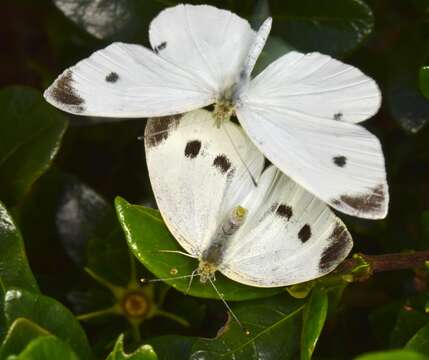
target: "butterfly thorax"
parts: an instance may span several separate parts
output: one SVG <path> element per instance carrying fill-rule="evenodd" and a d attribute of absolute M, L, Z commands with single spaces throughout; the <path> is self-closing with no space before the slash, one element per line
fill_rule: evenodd
<path fill-rule="evenodd" d="M 224 98 L 220 100 L 219 100 L 215 103 L 213 115 L 215 120 L 215 126 L 220 129 L 221 124 L 225 121 L 229 120 L 233 113 L 234 109 L 234 104 L 231 100 Z"/>
<path fill-rule="evenodd" d="M 231 238 L 237 231 L 245 221 L 247 210 L 240 206 L 238 206 L 233 208 L 229 215 L 219 226 L 211 240 L 208 247 L 202 253 L 197 271 L 200 277 L 200 281 L 203 283 L 210 279 L 214 279 L 215 273 L 222 262 L 223 256 Z"/>

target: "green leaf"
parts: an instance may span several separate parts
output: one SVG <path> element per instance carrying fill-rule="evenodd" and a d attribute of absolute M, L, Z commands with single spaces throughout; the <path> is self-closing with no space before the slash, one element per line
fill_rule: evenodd
<path fill-rule="evenodd" d="M 38 286 L 31 270 L 29 266 L 25 251 L 23 239 L 11 216 L 0 201 L 0 278 L 4 287 L 7 288 L 16 286 L 34 292 L 39 292 Z"/>
<path fill-rule="evenodd" d="M 417 331 L 417 332 L 407 343 L 405 347 L 410 350 L 413 350 L 424 354 L 429 356 L 429 323 L 427 323 L 427 324 Z"/>
<path fill-rule="evenodd" d="M 190 275 L 198 266 L 197 260 L 179 254 L 160 252 L 163 250 L 184 251 L 169 232 L 157 210 L 129 204 L 123 199 L 118 197 L 115 201 L 118 217 L 123 228 L 130 248 L 134 254 L 143 264 L 149 270 L 158 278 L 165 279 L 177 276 Z M 216 286 L 227 300 L 244 300 L 265 297 L 281 292 L 282 288 L 265 289 L 246 286 L 230 280 L 220 274 L 216 274 Z M 217 293 L 209 283 L 203 284 L 196 278 L 188 292 L 191 295 L 206 298 L 220 299 Z M 181 292 L 187 293 L 189 278 L 164 281 Z"/>
<path fill-rule="evenodd" d="M 304 52 L 317 51 L 336 56 L 348 54 L 362 44 L 373 30 L 374 24 L 374 18 L 371 8 L 360 0 L 287 0 L 289 1 L 270 2 L 271 9 L 273 16 L 273 31 L 276 35 L 280 35 L 291 45 L 299 50 Z"/>
<path fill-rule="evenodd" d="M 401 37 L 397 45 L 393 48 L 389 58 L 390 63 L 388 76 L 387 89 L 386 93 L 389 107 L 392 117 L 407 131 L 413 133 L 420 131 L 429 120 L 429 102 L 422 92 L 419 82 L 419 72 L 426 59 L 428 42 L 427 38 L 427 34 L 429 27 L 427 22 L 419 22 L 414 26 L 401 33 Z"/>
<path fill-rule="evenodd" d="M 109 355 L 106 360 L 123 360 L 127 359 L 134 360 L 157 360 L 158 358 L 153 348 L 149 345 L 143 345 L 139 347 L 136 351 L 131 354 L 125 354 L 123 347 L 123 335 L 120 335 L 117 340 L 113 350 Z"/>
<path fill-rule="evenodd" d="M 328 295 L 324 290 L 317 286 L 312 291 L 310 298 L 305 307 L 303 317 L 303 326 L 301 340 L 301 360 L 307 360 L 311 359 L 313 353 L 326 320 L 328 308 Z"/>
<path fill-rule="evenodd" d="M 53 299 L 43 295 L 31 293 L 22 289 L 9 289 L 4 296 L 4 311 L 7 323 L 10 327 L 16 319 L 24 317 L 32 321 L 41 327 L 68 343 L 82 360 L 90 358 L 91 351 L 89 345 L 86 335 L 80 325 L 71 312 L 60 303 Z"/>
<path fill-rule="evenodd" d="M 428 99 L 429 99 L 429 66 L 424 66 L 420 68 L 419 75 L 419 81 L 420 89 L 423 95 Z"/>
<path fill-rule="evenodd" d="M 8 360 L 45 360 L 50 359 L 73 360 L 79 360 L 78 358 L 67 343 L 53 336 L 46 336 L 34 340 L 28 345 L 24 351 L 17 356 L 12 356 L 8 357 Z"/>
<path fill-rule="evenodd" d="M 240 303 L 232 308 L 245 329 L 250 331 L 248 336 L 231 317 L 215 339 L 200 339 L 193 345 L 191 359 L 202 359 L 207 360 L 212 359 L 237 360 L 260 359 L 263 353 L 263 358 L 288 360 L 297 358 L 299 347 L 302 322 L 302 313 L 304 309 L 304 302 L 287 295 L 280 295 L 272 298 Z"/>
<path fill-rule="evenodd" d="M 393 348 L 403 347 L 406 343 L 420 328 L 426 324 L 428 320 L 427 315 L 420 312 L 416 310 L 411 310 L 401 309 L 397 316 L 395 327 L 394 327 L 390 336 L 390 347 Z"/>
<path fill-rule="evenodd" d="M 355 358 L 355 360 L 427 360 L 427 357 L 421 354 L 408 350 L 394 350 L 390 351 L 380 352 L 375 352 L 362 355 Z"/>
<path fill-rule="evenodd" d="M 166 335 L 150 339 L 146 342 L 153 347 L 159 359 L 163 360 L 189 359 L 192 351 L 192 347 L 198 338 L 194 337 L 190 337 L 174 335 Z"/>
<path fill-rule="evenodd" d="M 0 108 L 2 112 L 2 118 L 0 122 L 0 199 L 8 205 L 16 204 L 29 188 L 34 181 L 49 167 L 59 149 L 62 137 L 67 127 L 67 122 L 64 116 L 48 104 L 45 101 L 39 92 L 30 88 L 20 87 L 11 87 L 0 90 Z"/>
<path fill-rule="evenodd" d="M 50 335 L 50 333 L 33 322 L 27 319 L 23 318 L 19 318 L 14 321 L 10 327 L 6 336 L 1 346 L 0 351 L 0 360 L 4 360 L 10 355 L 16 355 L 22 352 L 28 344 L 33 340 L 39 337 L 46 336 Z"/>

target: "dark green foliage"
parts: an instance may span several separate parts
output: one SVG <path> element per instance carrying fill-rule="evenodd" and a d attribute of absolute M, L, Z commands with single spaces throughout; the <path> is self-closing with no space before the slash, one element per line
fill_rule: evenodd
<path fill-rule="evenodd" d="M 144 283 L 139 280 L 188 275 L 197 267 L 197 261 L 179 254 L 164 253 L 159 250 L 182 250 L 168 230 L 156 210 L 145 163 L 143 144 L 138 138 L 144 133 L 145 121 L 75 117 L 59 112 L 43 100 L 42 92 L 62 70 L 113 41 L 134 42 L 148 46 L 148 27 L 152 18 L 161 10 L 180 1 L 150 0 L 3 0 L 1 4 L 0 45 L 0 360 L 84 359 L 131 360 L 232 359 L 295 359 L 420 360 L 429 358 L 429 275 L 426 267 L 374 274 L 365 282 L 349 284 L 353 277 L 330 276 L 292 288 L 261 289 L 244 286 L 217 274 L 216 284 L 243 325 L 243 330 L 228 312 L 211 286 L 202 284 L 196 278 L 187 294 L 189 279 Z M 429 0 L 298 0 L 278 1 L 256 0 L 232 1 L 209 0 L 210 4 L 231 10 L 248 19 L 255 28 L 268 16 L 273 16 L 273 31 L 255 69 L 255 74 L 290 50 L 324 52 L 352 64 L 378 81 L 384 100 L 380 112 L 364 125 L 379 137 L 386 157 L 391 199 L 389 217 L 381 221 L 359 220 L 340 215 L 355 239 L 354 252 L 376 255 L 385 253 L 429 250 L 429 132 Z M 105 16 L 105 23 L 97 22 L 95 14 Z"/>

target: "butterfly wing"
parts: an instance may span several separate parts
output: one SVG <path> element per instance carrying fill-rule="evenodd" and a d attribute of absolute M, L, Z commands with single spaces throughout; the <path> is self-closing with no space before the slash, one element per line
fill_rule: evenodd
<path fill-rule="evenodd" d="M 388 193 L 383 153 L 378 139 L 364 128 L 352 123 L 363 120 L 374 114 L 378 108 L 380 101 L 379 91 L 374 82 L 356 69 L 324 55 L 316 54 L 305 55 L 293 52 L 276 61 L 251 82 L 248 89 L 242 94 L 236 107 L 236 112 L 240 122 L 255 144 L 272 163 L 311 192 L 335 208 L 348 214 L 366 218 L 382 218 L 386 216 L 388 204 Z M 334 121 L 335 114 L 342 114 L 336 119 L 341 121 Z"/>
<path fill-rule="evenodd" d="M 202 250 L 233 205 L 240 202 L 254 186 L 249 171 L 255 178 L 261 173 L 264 161 L 263 156 L 235 124 L 227 123 L 221 128 L 215 127 L 212 114 L 205 110 L 196 110 L 182 116 L 150 119 L 145 130 L 145 146 L 147 163 L 152 186 L 159 209 L 169 229 L 185 250 L 194 255 L 199 256 Z M 234 144 L 229 140 L 234 138 Z"/>
<path fill-rule="evenodd" d="M 83 60 L 63 72 L 45 92 L 44 96 L 48 102 L 64 111 L 80 115 L 108 117 L 140 117 L 161 116 L 181 113 L 205 106 L 214 102 L 216 98 L 216 92 L 202 78 L 181 68 L 157 55 L 152 51 L 138 45 L 119 43 L 114 43 L 103 49 L 95 52 L 88 58 Z"/>
<path fill-rule="evenodd" d="M 219 94 L 234 83 L 238 77 L 251 45 L 255 37 L 255 33 L 247 21 L 228 11 L 205 5 L 193 5 L 181 4 L 162 11 L 151 23 L 149 32 L 152 48 L 163 58 L 176 64 L 181 68 L 197 74 L 215 89 Z"/>
<path fill-rule="evenodd" d="M 243 204 L 248 210 L 249 217 L 234 238 L 226 254 L 220 271 L 228 277 L 238 282 L 257 287 L 273 287 L 290 285 L 314 279 L 330 272 L 343 261 L 352 248 L 352 239 L 344 224 L 337 218 L 327 205 L 271 165 L 261 176 L 258 187 L 251 193 Z"/>

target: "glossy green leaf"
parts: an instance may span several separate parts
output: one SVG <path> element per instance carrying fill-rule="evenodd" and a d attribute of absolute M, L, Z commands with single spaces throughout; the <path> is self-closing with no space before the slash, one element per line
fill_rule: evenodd
<path fill-rule="evenodd" d="M 50 335 L 50 333 L 33 322 L 27 319 L 23 318 L 19 318 L 14 321 L 10 327 L 6 336 L 1 346 L 0 351 L 0 360 L 5 360 L 10 355 L 16 355 L 20 354 L 29 343 L 33 340 L 39 337 L 46 336 Z"/>
<path fill-rule="evenodd" d="M 46 360 L 50 359 L 73 360 L 79 360 L 78 358 L 69 345 L 65 342 L 53 336 L 46 336 L 34 340 L 27 346 L 23 352 L 16 356 L 15 355 L 8 357 L 8 360 Z"/>
<path fill-rule="evenodd" d="M 42 295 L 31 293 L 22 289 L 9 289 L 4 296 L 4 312 L 8 326 L 11 326 L 16 319 L 24 317 L 30 320 L 66 342 L 72 347 L 81 360 L 89 359 L 91 352 L 86 335 L 80 325 L 71 312 L 60 303 L 53 299 Z"/>
<path fill-rule="evenodd" d="M 58 171 L 44 178 L 42 186 L 55 189 L 55 197 L 45 199 L 53 204 L 53 214 L 48 214 L 55 218 L 55 226 L 65 249 L 79 266 L 88 268 L 102 278 L 115 284 L 125 286 L 130 282 L 130 254 L 126 240 L 115 213 L 113 206 L 104 199 L 91 188 L 74 177 Z"/>
<path fill-rule="evenodd" d="M 27 191 L 31 185 L 50 165 L 59 149 L 62 137 L 67 127 L 67 122 L 64 116 L 46 102 L 38 91 L 23 87 L 11 87 L 0 90 L 0 108 L 2 112 L 2 117 L 0 123 L 0 199 L 8 205 L 16 203 Z"/>
<path fill-rule="evenodd" d="M 364 1 L 358 0 L 287 0 L 289 1 L 270 2 L 270 6 L 273 17 L 273 31 L 276 35 L 280 35 L 292 46 L 303 52 L 318 51 L 336 56 L 343 55 L 351 52 L 363 43 L 374 28 L 374 17 L 371 9 Z"/>
<path fill-rule="evenodd" d="M 302 322 L 302 313 L 305 306 L 303 301 L 295 299 L 287 295 L 280 295 L 272 298 L 240 303 L 233 307 L 233 310 L 241 322 L 244 328 L 249 331 L 248 336 L 231 317 L 215 339 L 200 339 L 193 344 L 191 360 L 209 360 L 213 359 L 236 360 L 258 359 L 262 358 L 271 359 L 296 359 L 299 351 L 300 337 Z"/>
<path fill-rule="evenodd" d="M 35 292 L 39 292 L 38 286 L 29 265 L 25 251 L 23 240 L 19 230 L 4 205 L 0 201 L 0 278 L 4 287 L 18 287 Z"/>
<path fill-rule="evenodd" d="M 427 357 L 419 353 L 408 350 L 394 350 L 390 351 L 380 352 L 375 352 L 362 355 L 355 358 L 355 360 L 427 360 Z"/>
<path fill-rule="evenodd" d="M 163 279 L 179 276 L 190 275 L 198 266 L 197 260 L 178 254 L 161 252 L 161 250 L 184 251 L 169 232 L 157 210 L 130 204 L 123 199 L 118 197 L 115 201 L 118 217 L 123 228 L 130 248 L 136 257 L 157 277 Z M 216 286 L 227 300 L 242 300 L 266 297 L 281 292 L 282 288 L 265 289 L 246 286 L 230 280 L 220 274 L 216 274 Z M 203 284 L 195 278 L 188 293 L 199 297 L 219 299 L 218 295 L 209 283 Z M 182 292 L 187 293 L 190 278 L 181 279 L 165 280 L 169 285 Z"/>
<path fill-rule="evenodd" d="M 190 359 L 189 358 L 192 352 L 192 348 L 194 344 L 199 338 L 194 337 L 190 337 L 174 335 L 166 335 L 150 339 L 146 342 L 153 347 L 159 359 L 162 360 Z"/>
<path fill-rule="evenodd" d="M 117 340 L 113 350 L 109 355 L 106 360 L 124 360 L 128 359 L 133 360 L 157 360 L 158 358 L 153 348 L 149 345 L 143 345 L 141 346 L 131 354 L 127 354 L 124 352 L 123 335 L 120 335 Z"/>
<path fill-rule="evenodd" d="M 427 323 L 427 324 L 417 331 L 417 332 L 407 343 L 405 347 L 410 350 L 416 351 L 425 355 L 429 356 L 429 323 Z"/>
<path fill-rule="evenodd" d="M 390 338 L 390 348 L 396 348 L 403 347 L 407 342 L 420 328 L 426 324 L 428 320 L 427 315 L 420 312 L 416 310 L 411 310 L 401 309 L 398 314 L 395 325 L 391 333 Z"/>
<path fill-rule="evenodd" d="M 391 115 L 401 126 L 404 130 L 414 133 L 420 131 L 429 120 L 429 100 L 422 94 L 421 81 L 419 85 L 419 72 L 428 46 L 427 33 L 429 29 L 428 23 L 422 21 L 406 31 L 401 32 L 401 36 L 397 44 L 392 50 L 390 62 L 386 94 Z"/>
<path fill-rule="evenodd" d="M 419 81 L 420 89 L 423 95 L 428 99 L 429 99 L 429 66 L 424 66 L 420 68 L 419 75 Z"/>
<path fill-rule="evenodd" d="M 307 360 L 311 359 L 313 353 L 325 323 L 328 309 L 328 295 L 324 290 L 316 286 L 312 291 L 309 299 L 305 307 L 303 315 L 303 326 L 301 340 L 301 360 Z"/>

